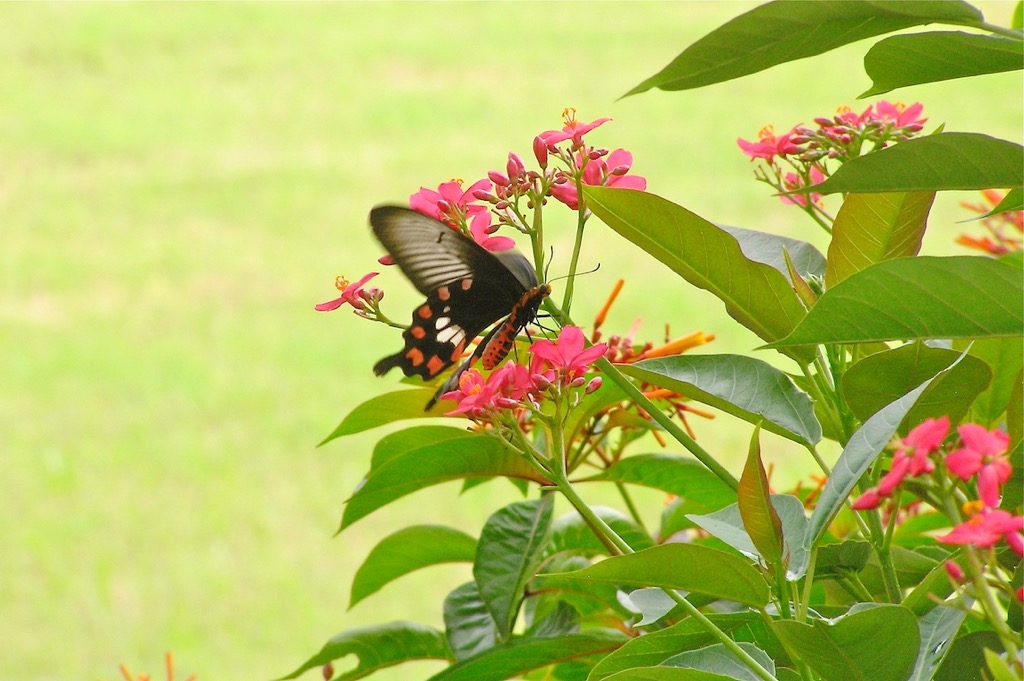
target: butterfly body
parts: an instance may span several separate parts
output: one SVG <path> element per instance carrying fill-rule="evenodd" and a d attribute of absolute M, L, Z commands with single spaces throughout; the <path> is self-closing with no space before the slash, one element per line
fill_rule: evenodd
<path fill-rule="evenodd" d="M 409 209 L 395 206 L 378 206 L 371 211 L 370 222 L 374 233 L 403 272 L 427 299 L 413 311 L 411 325 L 403 332 L 404 346 L 401 351 L 383 358 L 373 368 L 378 376 L 398 366 L 407 375 L 430 380 L 459 360 L 469 343 L 496 320 L 506 318 L 488 334 L 473 354 L 456 372 L 427 405 L 428 410 L 438 398 L 457 384 L 458 375 L 479 357 L 486 369 L 494 368 L 509 352 L 519 331 L 534 319 L 543 300 L 550 292 L 550 285 L 538 285 L 534 270 L 523 255 L 514 251 L 490 252 L 465 235 L 434 219 Z"/>

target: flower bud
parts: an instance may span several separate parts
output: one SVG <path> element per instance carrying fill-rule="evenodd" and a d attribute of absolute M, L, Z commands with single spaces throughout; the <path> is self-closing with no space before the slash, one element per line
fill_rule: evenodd
<path fill-rule="evenodd" d="M 504 210 L 509 207 L 510 203 L 506 200 L 499 200 L 495 205 L 495 210 Z"/>
<path fill-rule="evenodd" d="M 608 172 L 609 176 L 621 176 L 627 174 L 631 166 L 625 165 L 619 165 L 614 168 Z"/>
<path fill-rule="evenodd" d="M 576 388 L 580 387 L 584 385 L 586 381 L 585 377 L 579 376 L 568 383 L 568 388 Z"/>
<path fill-rule="evenodd" d="M 443 199 L 439 199 L 437 202 L 437 206 L 439 210 L 442 214 L 448 214 L 451 209 L 451 204 L 447 200 Z"/>
<path fill-rule="evenodd" d="M 525 165 L 519 156 L 510 152 L 507 164 L 507 173 L 510 178 L 519 178 L 525 171 Z"/>
<path fill-rule="evenodd" d="M 548 161 L 548 148 L 543 139 L 539 135 L 533 139 L 533 151 L 539 165 L 542 169 L 546 169 Z"/>
<path fill-rule="evenodd" d="M 822 127 L 828 127 L 833 124 L 833 120 L 829 118 L 823 117 L 817 117 L 813 119 L 816 124 Z"/>
<path fill-rule="evenodd" d="M 957 584 L 963 584 L 965 577 L 964 573 L 958 564 L 955 561 L 947 560 L 944 565 L 947 573 L 953 582 Z"/>
<path fill-rule="evenodd" d="M 538 373 L 532 375 L 531 379 L 533 383 L 539 391 L 546 391 L 550 387 L 552 382 L 545 375 Z"/>
<path fill-rule="evenodd" d="M 501 186 L 506 186 L 510 184 L 509 178 L 497 171 L 490 171 L 486 174 L 489 180 L 496 185 Z"/>
<path fill-rule="evenodd" d="M 600 388 L 602 384 L 602 379 L 600 376 L 596 376 L 588 382 L 585 391 L 586 394 L 590 394 L 594 392 Z"/>
<path fill-rule="evenodd" d="M 487 202 L 492 204 L 497 202 L 498 198 L 493 194 L 485 190 L 475 190 L 473 193 L 474 198 L 478 200 Z"/>
<path fill-rule="evenodd" d="M 329 661 L 328 663 L 324 664 L 322 668 L 322 676 L 325 681 L 330 681 L 334 676 L 334 670 L 332 665 Z"/>
<path fill-rule="evenodd" d="M 596 160 L 608 154 L 609 150 L 606 148 L 597 148 L 591 150 L 587 155 L 590 160 Z"/>

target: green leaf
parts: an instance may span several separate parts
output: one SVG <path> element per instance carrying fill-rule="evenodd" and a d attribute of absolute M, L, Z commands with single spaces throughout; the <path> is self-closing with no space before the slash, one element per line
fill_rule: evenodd
<path fill-rule="evenodd" d="M 804 547 L 809 549 L 817 543 L 863 475 L 888 443 L 907 414 L 935 378 L 944 372 L 940 372 L 905 395 L 874 414 L 852 435 L 834 466 L 809 522 Z M 956 363 L 943 371 L 949 371 Z"/>
<path fill-rule="evenodd" d="M 991 370 L 993 378 L 989 386 L 977 397 L 972 406 L 972 419 L 987 427 L 994 426 L 1006 410 L 1011 398 L 1017 376 L 1024 364 L 1024 355 L 1021 351 L 1022 341 L 1021 337 L 1003 338 L 981 339 L 971 342 L 969 351 L 970 357 L 982 360 Z M 959 342 L 953 345 L 958 349 L 962 349 L 966 342 Z"/>
<path fill-rule="evenodd" d="M 747 560 L 725 552 L 697 545 L 673 543 L 660 545 L 631 554 L 609 558 L 582 570 L 560 576 L 572 580 L 677 589 L 708 595 L 754 607 L 763 607 L 768 601 L 768 586 L 759 572 Z"/>
<path fill-rule="evenodd" d="M 728 678 L 740 681 L 761 681 L 761 677 L 721 643 L 717 643 L 697 650 L 687 651 L 673 656 L 664 662 L 665 666 L 695 669 L 722 675 Z M 775 665 L 769 656 L 752 643 L 743 642 L 736 644 L 742 649 L 759 665 L 771 674 L 775 675 Z"/>
<path fill-rule="evenodd" d="M 385 436 L 378 444 L 378 449 L 388 452 L 378 464 L 376 451 L 374 457 L 374 468 L 346 504 L 339 532 L 370 513 L 405 495 L 429 486 L 459 478 L 505 476 L 544 483 L 537 472 L 517 454 L 508 449 L 499 439 L 488 435 L 472 433 L 453 428 L 423 426 Z M 440 440 L 434 439 L 439 431 L 453 431 L 451 436 Z M 421 446 L 416 444 L 421 432 L 427 442 Z M 400 442 L 403 446 L 396 450 L 394 442 Z"/>
<path fill-rule="evenodd" d="M 972 219 L 973 220 L 979 220 L 1006 212 L 1018 211 L 1024 209 L 1024 189 L 1020 188 L 1011 188 L 1000 202 L 989 211 Z"/>
<path fill-rule="evenodd" d="M 934 192 L 912 192 L 908 193 L 852 194 L 844 200 L 833 224 L 832 239 L 828 251 L 828 261 L 825 279 L 826 287 L 831 288 L 849 276 L 879 262 L 918 254 L 926 227 L 927 218 L 935 196 Z"/>
<path fill-rule="evenodd" d="M 410 622 L 397 621 L 385 624 L 345 631 L 331 638 L 319 652 L 281 680 L 296 678 L 308 670 L 353 654 L 359 659 L 357 668 L 335 677 L 335 681 L 346 681 L 363 678 L 381 669 L 409 661 L 430 659 L 451 660 L 452 656 L 444 636 L 437 630 Z"/>
<path fill-rule="evenodd" d="M 382 425 L 404 419 L 440 416 L 436 409 L 430 412 L 424 411 L 426 403 L 434 393 L 434 389 L 416 389 L 414 390 L 401 390 L 376 396 L 360 404 L 348 414 L 329 436 L 322 441 L 319 447 L 338 437 L 364 431 Z"/>
<path fill-rule="evenodd" d="M 807 313 L 784 275 L 774 267 L 753 261 L 744 256 L 736 239 L 727 232 L 682 207 L 655 195 L 631 190 L 586 186 L 584 190 L 589 208 L 611 228 L 646 251 L 695 286 L 709 291 L 722 301 L 730 315 L 761 338 L 769 342 L 786 336 Z M 792 355 L 805 363 L 813 359 L 809 351 L 797 351 Z"/>
<path fill-rule="evenodd" d="M 499 640 L 507 640 L 510 635 L 529 580 L 533 578 L 542 560 L 551 523 L 554 495 L 546 494 L 539 499 L 510 504 L 491 515 L 482 530 L 473 567 L 473 574 L 481 596 L 496 624 Z"/>
<path fill-rule="evenodd" d="M 933 611 L 937 606 L 936 598 L 940 602 L 952 593 L 953 587 L 951 583 L 943 561 L 936 564 L 924 578 L 919 580 L 917 584 L 905 598 L 901 604 L 919 617 L 923 617 Z"/>
<path fill-rule="evenodd" d="M 585 633 L 571 634 L 553 638 L 516 638 L 488 649 L 470 658 L 463 660 L 431 677 L 429 681 L 500 681 L 517 677 L 529 671 L 553 664 L 609 652 L 621 646 L 628 638 L 620 632 L 612 630 L 592 629 Z"/>
<path fill-rule="evenodd" d="M 814 444 L 822 440 L 821 427 L 814 414 L 813 402 L 807 394 L 797 388 L 786 374 L 761 360 L 741 355 L 722 354 L 718 355 L 684 355 L 644 360 L 632 365 L 619 365 L 620 372 L 640 380 L 661 387 L 665 387 L 726 412 L 753 424 L 761 423 L 766 430 L 802 444 Z"/>
<path fill-rule="evenodd" d="M 561 552 L 569 552 L 590 557 L 607 554 L 607 550 L 590 527 L 578 513 L 574 512 L 556 519 L 552 525 L 550 539 L 547 551 L 548 555 Z M 613 508 L 592 505 L 591 510 L 615 531 L 634 551 L 653 546 L 653 540 L 635 521 Z"/>
<path fill-rule="evenodd" d="M 788 337 L 766 346 L 779 348 L 802 344 L 847 343 L 894 340 L 1020 336 L 1024 323 L 1024 280 L 1020 269 L 1000 260 L 977 256 L 933 257 L 920 256 L 878 263 L 858 272 L 824 293 L 815 306 Z"/>
<path fill-rule="evenodd" d="M 780 519 L 783 542 L 783 555 L 787 562 L 787 580 L 797 580 L 805 574 L 809 556 L 803 545 L 807 526 L 807 520 L 802 503 L 798 498 L 791 495 L 771 495 L 772 508 Z M 753 558 L 762 556 L 752 540 L 742 521 L 738 502 L 712 514 L 688 516 L 695 524 L 740 552 Z"/>
<path fill-rule="evenodd" d="M 449 593 L 444 602 L 443 613 L 448 642 L 457 660 L 463 660 L 495 645 L 497 634 L 496 626 L 487 606 L 481 598 L 477 584 L 471 581 L 461 585 Z"/>
<path fill-rule="evenodd" d="M 850 572 L 859 572 L 864 569 L 872 553 L 872 546 L 868 541 L 849 540 L 834 544 L 827 544 L 819 547 L 816 561 L 815 574 L 816 579 L 834 578 Z"/>
<path fill-rule="evenodd" d="M 987 681 L 982 672 L 985 667 L 985 658 L 984 654 L 986 649 L 1002 650 L 1002 645 L 996 633 L 992 631 L 975 631 L 956 638 L 951 646 L 947 656 L 934 676 L 934 681 Z"/>
<path fill-rule="evenodd" d="M 475 558 L 476 540 L 468 534 L 446 526 L 418 525 L 402 529 L 384 538 L 370 552 L 353 579 L 350 603 L 350 608 L 394 579 L 424 567 L 446 562 L 470 562 Z"/>
<path fill-rule="evenodd" d="M 979 11 L 964 2 L 769 2 L 735 18 L 694 43 L 658 73 L 642 82 L 626 94 L 631 95 L 656 87 L 665 90 L 691 89 L 748 75 L 776 65 L 816 55 L 862 39 L 933 22 L 975 26 L 983 20 Z"/>
<path fill-rule="evenodd" d="M 904 681 L 913 668 L 921 641 L 916 618 L 909 610 L 897 605 L 873 605 L 843 617 L 832 626 L 818 619 L 811 625 L 789 620 L 777 620 L 772 623 L 775 632 L 791 652 L 797 656 L 826 681 Z"/>
<path fill-rule="evenodd" d="M 664 629 L 648 633 L 629 641 L 620 648 L 604 658 L 595 666 L 588 677 L 588 681 L 603 681 L 607 678 L 620 678 L 614 675 L 627 669 L 659 665 L 667 659 L 681 651 L 698 649 L 711 644 L 717 641 L 702 624 L 692 619 L 686 619 Z M 709 615 L 709 619 L 720 629 L 729 634 L 738 628 L 757 622 L 760 615 L 749 613 L 715 614 Z"/>
<path fill-rule="evenodd" d="M 1020 674 L 1015 667 L 1011 667 L 1011 664 L 998 653 L 990 649 L 984 649 L 984 656 L 986 665 L 994 681 L 1020 681 Z"/>
<path fill-rule="evenodd" d="M 860 421 L 864 421 L 885 406 L 952 364 L 962 353 L 915 342 L 865 357 L 847 370 L 841 381 L 841 394 L 851 410 Z M 991 371 L 983 361 L 967 355 L 950 371 L 933 382 L 904 419 L 903 424 L 908 429 L 930 418 L 948 415 L 952 423 L 958 423 L 979 394 L 988 386 L 991 380 Z"/>
<path fill-rule="evenodd" d="M 873 84 L 860 98 L 878 95 L 900 87 L 1022 69 L 1024 62 L 1024 45 L 1021 41 L 1003 37 L 953 32 L 924 32 L 886 38 L 873 45 L 864 57 L 865 72 L 872 78 Z"/>
<path fill-rule="evenodd" d="M 642 667 L 625 670 L 608 677 L 609 681 L 731 681 L 731 677 L 723 675 L 694 669 L 665 667 Z"/>
<path fill-rule="evenodd" d="M 825 194 L 838 193 L 938 191 L 1020 187 L 1024 182 L 1024 166 L 1021 162 L 1024 146 L 978 133 L 959 133 L 951 132 L 931 135 L 910 140 L 853 159 L 842 165 L 826 181 L 812 187 L 813 191 Z"/>
<path fill-rule="evenodd" d="M 780 271 L 792 283 L 783 254 L 787 252 L 797 272 L 804 278 L 824 276 L 826 264 L 825 258 L 818 249 L 811 244 L 800 240 L 764 232 L 725 225 L 717 226 L 732 235 L 737 241 L 743 254 L 747 259 L 768 265 Z"/>
<path fill-rule="evenodd" d="M 694 460 L 666 454 L 642 454 L 623 458 L 601 473 L 586 480 L 619 482 L 644 486 L 660 490 L 676 496 L 685 501 L 690 512 L 707 513 L 717 510 L 735 501 L 737 493 L 702 465 Z"/>
<path fill-rule="evenodd" d="M 754 429 L 748 451 L 748 457 L 740 479 L 737 492 L 738 498 L 738 508 L 744 529 L 761 557 L 770 565 L 778 565 L 783 558 L 783 531 L 781 519 L 772 504 L 767 476 L 762 463 L 759 437 L 760 433 L 760 425 Z"/>
<path fill-rule="evenodd" d="M 930 681 L 949 651 L 951 643 L 966 615 L 964 610 L 948 607 L 937 607 L 919 620 L 920 645 L 914 670 L 907 681 Z"/>

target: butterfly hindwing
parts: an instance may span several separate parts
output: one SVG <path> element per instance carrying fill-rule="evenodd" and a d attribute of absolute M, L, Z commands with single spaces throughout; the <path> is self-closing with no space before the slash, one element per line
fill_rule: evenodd
<path fill-rule="evenodd" d="M 461 233 L 438 221 L 409 209 L 392 206 L 381 206 L 371 210 L 370 219 L 374 233 L 406 276 L 428 299 L 413 311 L 411 326 L 402 334 L 405 344 L 402 350 L 379 361 L 373 371 L 380 376 L 396 366 L 407 376 L 417 375 L 429 381 L 457 361 L 465 349 L 488 325 L 505 316 L 511 317 L 489 335 L 504 344 L 532 319 L 549 287 L 538 287 L 532 268 L 521 254 L 510 250 L 495 255 Z M 465 366 L 481 355 L 490 343 L 482 344 Z M 460 370 L 448 383 L 455 381 Z"/>

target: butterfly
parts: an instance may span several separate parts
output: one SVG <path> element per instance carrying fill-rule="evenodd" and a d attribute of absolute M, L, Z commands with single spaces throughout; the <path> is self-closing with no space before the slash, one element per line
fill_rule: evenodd
<path fill-rule="evenodd" d="M 479 358 L 484 369 L 492 369 L 508 355 L 519 332 L 536 317 L 541 303 L 552 292 L 549 284 L 539 285 L 534 269 L 522 254 L 513 250 L 491 252 L 460 232 L 437 220 L 408 208 L 387 205 L 374 207 L 369 215 L 372 231 L 405 275 L 427 299 L 413 311 L 411 324 L 403 333 L 404 349 L 378 361 L 372 369 L 378 377 L 398 366 L 406 376 L 418 375 L 425 380 L 431 380 L 459 360 L 469 343 L 494 322 L 503 318 L 481 341 L 474 352 L 433 396 L 426 406 L 428 411 L 444 393 L 454 389 L 462 372 Z"/>

